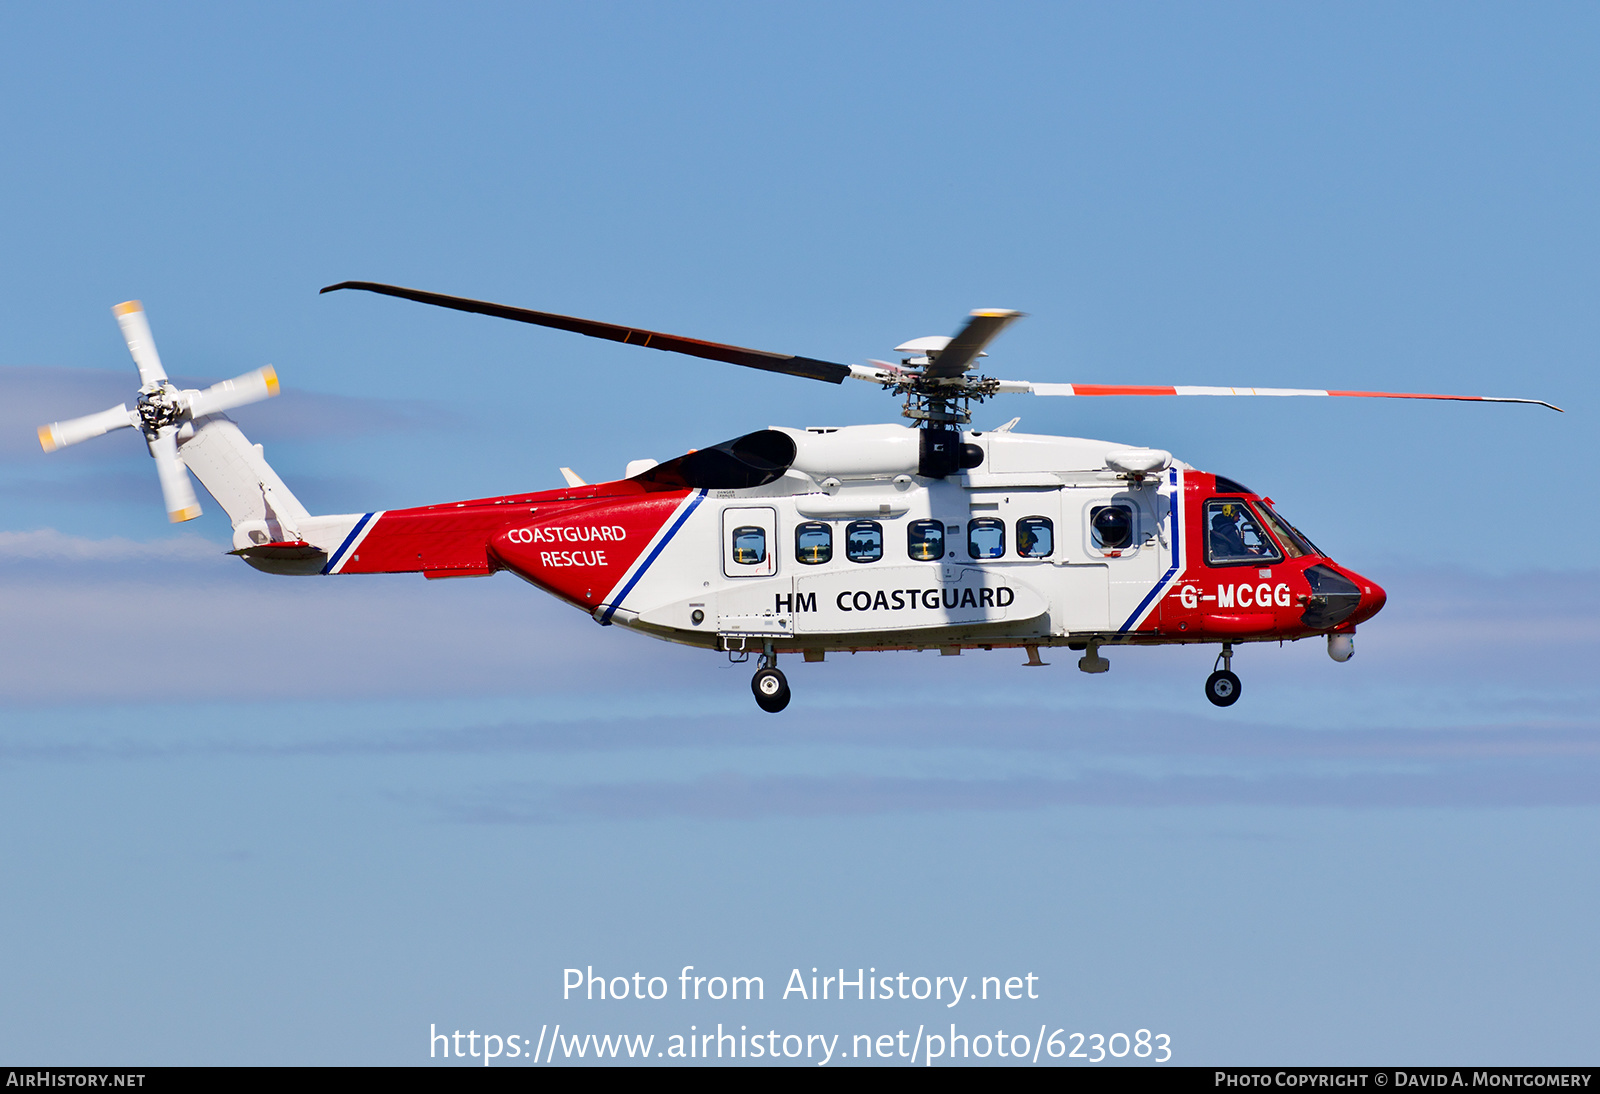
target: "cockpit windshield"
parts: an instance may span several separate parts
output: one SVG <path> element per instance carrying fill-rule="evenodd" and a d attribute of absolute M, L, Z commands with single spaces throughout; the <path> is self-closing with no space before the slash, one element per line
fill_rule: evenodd
<path fill-rule="evenodd" d="M 1265 502 L 1257 503 L 1264 521 L 1291 557 L 1299 557 L 1305 555 L 1322 555 L 1321 551 Z"/>

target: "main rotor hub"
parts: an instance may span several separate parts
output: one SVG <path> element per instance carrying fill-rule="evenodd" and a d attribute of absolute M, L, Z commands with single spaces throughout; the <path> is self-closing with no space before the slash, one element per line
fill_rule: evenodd
<path fill-rule="evenodd" d="M 999 381 L 989 377 L 937 377 L 909 369 L 884 382 L 884 388 L 904 397 L 902 416 L 923 425 L 940 428 L 971 423 L 970 403 L 983 401 L 999 392 Z M 916 362 L 906 361 L 908 366 Z"/>

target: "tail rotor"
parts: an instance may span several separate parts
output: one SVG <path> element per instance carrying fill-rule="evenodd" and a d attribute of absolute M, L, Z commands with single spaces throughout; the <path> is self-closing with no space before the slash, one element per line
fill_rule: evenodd
<path fill-rule="evenodd" d="M 178 389 L 170 382 L 160 360 L 143 306 L 139 301 L 127 301 L 112 308 L 142 381 L 132 411 L 125 403 L 105 411 L 39 427 L 40 446 L 48 453 L 124 427 L 141 429 L 154 460 L 170 522 L 188 521 L 202 514 L 187 468 L 178 452 L 179 432 L 191 421 L 278 395 L 279 385 L 275 371 L 269 365 L 204 389 Z"/>

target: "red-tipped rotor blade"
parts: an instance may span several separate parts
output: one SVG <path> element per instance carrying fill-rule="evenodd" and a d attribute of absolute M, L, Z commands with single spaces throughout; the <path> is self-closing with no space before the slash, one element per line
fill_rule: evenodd
<path fill-rule="evenodd" d="M 1347 397 L 1471 401 L 1541 405 L 1560 412 L 1561 408 L 1540 399 L 1511 397 L 1341 390 L 1193 386 L 1067 384 L 1033 383 L 1027 387 L 1034 394 L 1044 396 L 1254 396 L 1277 397 Z"/>

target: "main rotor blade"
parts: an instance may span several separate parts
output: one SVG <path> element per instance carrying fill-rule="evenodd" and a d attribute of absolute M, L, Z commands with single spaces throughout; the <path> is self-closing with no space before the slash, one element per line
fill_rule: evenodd
<path fill-rule="evenodd" d="M 137 419 L 124 404 L 98 413 L 39 427 L 38 436 L 41 446 L 46 453 L 96 437 L 117 429 L 133 426 Z"/>
<path fill-rule="evenodd" d="M 1342 397 L 1474 401 L 1540 405 L 1561 413 L 1561 408 L 1543 400 L 1529 398 L 1371 391 L 1193 386 L 1056 384 L 1001 381 L 1001 391 L 1026 391 L 1043 396 L 1201 396 Z"/>
<path fill-rule="evenodd" d="M 277 395 L 280 389 L 275 371 L 270 365 L 232 379 L 223 381 L 188 397 L 190 417 L 196 418 L 256 402 Z"/>
<path fill-rule="evenodd" d="M 161 429 L 154 439 L 148 440 L 150 451 L 155 460 L 161 487 L 169 518 L 174 523 L 188 521 L 201 515 L 201 510 L 189 479 L 189 472 L 177 453 L 176 428 L 171 425 Z"/>
<path fill-rule="evenodd" d="M 667 351 L 769 371 L 840 384 L 850 373 L 848 366 L 800 356 L 773 353 L 595 321 L 378 283 L 347 281 L 320 289 L 322 293 L 345 289 L 355 289 L 393 296 L 431 305 L 493 316 L 619 342 Z"/>
<path fill-rule="evenodd" d="M 150 328 L 141 302 L 134 300 L 115 305 L 112 309 L 140 374 L 142 386 L 148 386 L 167 378 L 156 350 Z"/>
<path fill-rule="evenodd" d="M 924 375 L 940 378 L 958 377 L 969 368 L 988 343 L 995 339 L 1008 325 L 1025 314 L 1019 311 L 1000 309 L 981 309 L 971 312 L 965 324 L 942 351 L 933 356 L 933 360 L 923 368 Z"/>

